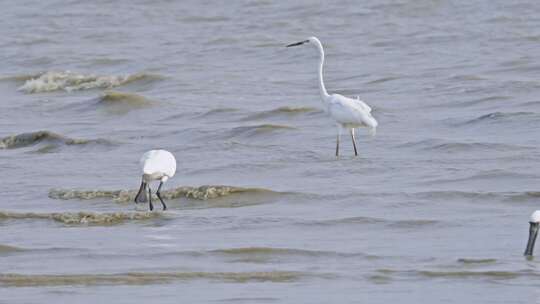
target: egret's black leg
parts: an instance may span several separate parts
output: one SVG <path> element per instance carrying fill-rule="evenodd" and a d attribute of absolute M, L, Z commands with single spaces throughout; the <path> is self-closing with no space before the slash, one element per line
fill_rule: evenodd
<path fill-rule="evenodd" d="M 356 146 L 355 137 L 354 132 L 355 134 L 354 128 L 351 128 L 351 136 L 354 149 L 355 155 L 356 156 L 358 156 L 357 148 Z"/>
<path fill-rule="evenodd" d="M 152 195 L 150 187 L 148 187 L 148 192 L 149 196 L 148 194 L 149 206 L 151 212 L 153 209 L 152 199 Z"/>
<path fill-rule="evenodd" d="M 156 194 L 158 198 L 161 202 L 163 206 L 163 210 L 166 210 L 167 208 L 167 207 L 162 198 L 161 199 L 160 191 L 163 184 L 163 182 L 160 182 L 160 183 L 156 192 Z"/>

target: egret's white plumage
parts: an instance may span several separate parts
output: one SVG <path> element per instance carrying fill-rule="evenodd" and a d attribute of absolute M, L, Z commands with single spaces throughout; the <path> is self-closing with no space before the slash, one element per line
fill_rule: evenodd
<path fill-rule="evenodd" d="M 540 210 L 535 210 L 531 215 L 529 221 L 530 225 L 529 232 L 529 236 L 526 249 L 524 255 L 527 256 L 532 256 L 533 254 L 536 239 L 538 234 L 540 223 Z"/>
<path fill-rule="evenodd" d="M 311 43 L 317 47 L 320 55 L 320 59 L 318 73 L 319 87 L 321 98 L 325 106 L 327 112 L 336 122 L 338 129 L 338 133 L 336 145 L 336 156 L 339 156 L 339 144 L 342 127 L 350 130 L 355 153 L 357 155 L 356 143 L 354 133 L 356 128 L 361 127 L 367 127 L 372 135 L 375 135 L 378 124 L 377 120 L 371 115 L 371 107 L 359 99 L 352 99 L 339 94 L 328 94 L 324 84 L 323 77 L 324 52 L 323 47 L 318 38 L 311 37 L 306 40 L 299 42 L 287 45 L 287 47 L 301 45 L 305 43 Z"/>
<path fill-rule="evenodd" d="M 165 150 L 151 150 L 142 155 L 140 160 L 140 164 L 142 168 L 142 180 L 140 188 L 135 198 L 135 203 L 149 201 L 150 210 L 153 210 L 153 206 L 151 200 L 151 192 L 150 183 L 153 181 L 159 181 L 159 185 L 156 194 L 163 206 L 163 211 L 167 208 L 161 197 L 160 192 L 162 186 L 169 178 L 173 177 L 176 171 L 176 160 L 172 153 Z"/>

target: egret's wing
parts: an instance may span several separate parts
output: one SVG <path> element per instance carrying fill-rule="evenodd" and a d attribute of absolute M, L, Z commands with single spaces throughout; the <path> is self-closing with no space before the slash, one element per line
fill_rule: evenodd
<path fill-rule="evenodd" d="M 368 105 L 361 101 L 352 99 L 336 94 L 335 94 L 331 100 L 329 104 L 329 111 L 333 117 L 338 122 L 344 124 L 361 124 L 371 128 L 376 128 L 378 124 L 374 117 L 371 114 L 371 109 Z"/>
<path fill-rule="evenodd" d="M 357 98 L 352 100 L 359 106 L 365 110 L 369 113 L 371 113 L 372 109 L 371 107 L 361 100 L 360 101 L 359 96 L 357 96 L 355 97 Z"/>

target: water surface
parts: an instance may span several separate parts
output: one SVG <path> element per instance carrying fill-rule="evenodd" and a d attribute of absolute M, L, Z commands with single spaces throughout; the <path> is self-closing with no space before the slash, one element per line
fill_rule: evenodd
<path fill-rule="evenodd" d="M 0 303 L 88 302 L 114 299 L 115 303 L 153 302 L 166 303 L 388 303 L 398 299 L 403 303 L 435 302 L 458 303 L 529 303 L 539 300 L 540 263 L 522 258 L 528 231 L 528 215 L 538 207 L 540 173 L 540 115 L 539 4 L 534 1 L 336 1 L 332 3 L 239 1 L 222 4 L 199 1 L 22 1 L 3 4 L 0 20 L 0 164 L 3 201 L 0 206 Z M 363 129 L 358 134 L 360 156 L 355 159 L 348 137 L 344 136 L 341 159 L 333 157 L 336 128 L 322 110 L 316 82 L 317 51 L 309 46 L 285 49 L 284 45 L 313 35 L 319 36 L 327 51 L 325 74 L 328 91 L 359 97 L 371 105 L 380 126 L 374 139 Z M 178 161 L 178 174 L 165 185 L 169 211 L 148 213 L 145 206 L 130 203 L 139 182 L 138 158 L 152 147 L 173 151 Z"/>

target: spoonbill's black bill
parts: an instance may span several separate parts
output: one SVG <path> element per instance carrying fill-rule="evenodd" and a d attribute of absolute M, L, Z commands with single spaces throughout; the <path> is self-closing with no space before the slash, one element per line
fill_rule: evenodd
<path fill-rule="evenodd" d="M 531 216 L 529 223 L 530 224 L 529 231 L 529 236 L 526 248 L 524 254 L 526 256 L 533 256 L 535 243 L 537 238 L 540 222 L 540 210 L 536 210 Z"/>

